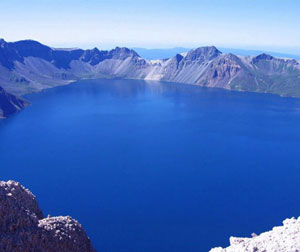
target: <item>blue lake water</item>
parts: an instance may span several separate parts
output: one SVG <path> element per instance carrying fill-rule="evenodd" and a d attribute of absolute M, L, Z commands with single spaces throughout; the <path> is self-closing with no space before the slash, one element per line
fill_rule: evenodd
<path fill-rule="evenodd" d="M 0 142 L 1 180 L 13 179 L 19 181 L 35 193 L 45 214 L 58 215 L 70 215 L 81 222 L 99 252 L 193 252 L 208 251 L 211 247 L 228 245 L 230 236 L 250 236 L 251 232 L 259 233 L 281 223 L 284 218 L 300 215 L 300 99 L 282 98 L 273 95 L 237 92 L 178 84 L 125 80 L 86 80 L 69 85 L 26 96 L 33 104 L 28 108 L 6 120 L 0 122 Z"/>

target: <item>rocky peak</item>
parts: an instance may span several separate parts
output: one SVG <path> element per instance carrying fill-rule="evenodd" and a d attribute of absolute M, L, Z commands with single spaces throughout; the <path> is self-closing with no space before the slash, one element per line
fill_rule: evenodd
<path fill-rule="evenodd" d="M 88 62 L 93 66 L 104 60 L 108 52 L 106 51 L 101 51 L 97 48 L 96 47 L 90 50 L 85 50 L 81 57 L 81 61 L 82 59 L 84 62 Z"/>
<path fill-rule="evenodd" d="M 140 57 L 134 50 L 124 47 L 116 47 L 116 48 L 108 52 L 108 55 L 112 57 L 110 58 L 120 59 L 124 59 L 130 57 Z"/>
<path fill-rule="evenodd" d="M 180 62 L 184 57 L 180 54 L 176 54 L 175 58 L 177 62 Z"/>
<path fill-rule="evenodd" d="M 299 65 L 299 62 L 294 59 L 288 59 L 287 58 L 286 63 L 293 65 Z"/>
<path fill-rule="evenodd" d="M 232 66 L 230 67 L 235 67 L 237 65 L 243 65 L 243 64 L 240 58 L 237 56 L 233 54 L 229 53 L 230 54 L 223 54 L 214 61 L 212 62 L 216 65 L 221 65 L 227 67 Z"/>
<path fill-rule="evenodd" d="M 218 50 L 215 46 L 212 46 L 208 47 L 200 47 L 196 49 L 192 50 L 188 52 L 185 58 L 187 60 L 195 61 L 196 60 L 204 61 L 208 61 L 212 60 L 222 54 L 222 52 Z"/>
<path fill-rule="evenodd" d="M 274 59 L 274 57 L 270 55 L 264 53 L 262 54 L 261 54 L 253 58 L 252 61 L 254 63 L 259 63 L 257 62 L 264 60 L 265 62 L 265 60 L 269 61 Z"/>
<path fill-rule="evenodd" d="M 227 53 L 229 54 L 225 54 L 225 58 L 226 58 L 234 60 L 239 60 L 241 59 L 237 56 L 231 53 Z"/>
<path fill-rule="evenodd" d="M 98 48 L 97 47 L 93 47 L 95 48 L 91 49 L 91 52 L 94 53 L 99 53 L 100 52 Z"/>
<path fill-rule="evenodd" d="M 49 47 L 44 45 L 39 42 L 32 40 L 24 40 L 16 42 L 10 43 L 9 43 L 11 47 L 15 49 L 17 52 L 22 58 L 31 56 L 32 57 L 37 57 L 42 58 L 46 60 L 51 61 L 51 55 L 52 49 Z"/>
<path fill-rule="evenodd" d="M 6 45 L 6 41 L 5 40 L 1 38 L 0 41 L 0 47 L 4 47 Z"/>
<path fill-rule="evenodd" d="M 15 46 L 15 47 L 20 49 L 24 48 L 35 49 L 39 49 L 43 48 L 44 49 L 51 50 L 51 48 L 37 41 L 33 40 L 22 40 L 15 42 L 11 42 L 11 44 Z"/>

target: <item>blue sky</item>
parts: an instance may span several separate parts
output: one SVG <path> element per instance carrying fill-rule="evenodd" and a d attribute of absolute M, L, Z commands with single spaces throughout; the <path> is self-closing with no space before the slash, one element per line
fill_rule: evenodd
<path fill-rule="evenodd" d="M 85 48 L 89 47 L 110 48 L 116 46 L 141 47 L 151 48 L 190 47 L 209 45 L 250 49 L 274 50 L 300 54 L 300 0 L 187 0 L 183 1 L 173 0 L 154 0 L 148 1 L 136 0 L 27 0 L 0 0 L 0 36 L 9 41 L 24 39 L 34 39 L 53 46 L 62 47 L 80 46 Z"/>

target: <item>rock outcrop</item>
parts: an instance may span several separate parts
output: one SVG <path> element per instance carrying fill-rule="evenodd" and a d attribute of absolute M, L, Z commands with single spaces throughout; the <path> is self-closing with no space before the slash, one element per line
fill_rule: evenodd
<path fill-rule="evenodd" d="M 38 252 L 95 252 L 90 241 L 82 227 L 77 221 L 68 216 L 66 217 L 52 217 L 44 218 L 41 210 L 39 207 L 35 197 L 31 192 L 18 183 L 13 181 L 6 182 L 0 182 L 0 252 L 25 252 L 23 251 Z"/>
<path fill-rule="evenodd" d="M 227 248 L 213 248 L 210 252 L 300 252 L 300 217 L 297 219 L 293 218 L 283 221 L 283 226 L 274 227 L 271 231 L 263 233 L 257 236 L 255 235 L 251 238 L 242 238 L 230 237 L 230 246 Z"/>
<path fill-rule="evenodd" d="M 75 220 L 68 216 L 64 217 L 50 217 L 44 218 L 43 214 L 38 204 L 34 195 L 17 182 L 13 181 L 3 182 L 0 181 L 0 252 L 22 252 L 26 251 L 35 252 L 96 252 L 81 225 Z M 271 231 L 265 232 L 259 235 L 252 235 L 252 238 L 242 238 L 230 237 L 230 246 L 226 248 L 213 248 L 210 252 L 300 252 L 300 217 L 297 219 L 293 218 L 283 221 L 283 226 L 274 227 Z"/>
<path fill-rule="evenodd" d="M 55 49 L 35 41 L 27 40 L 10 43 L 0 39 L 0 85 L 11 93 L 20 95 L 60 85 L 64 85 L 83 78 L 131 78 L 135 79 L 158 80 L 191 84 L 208 87 L 215 87 L 233 90 L 272 93 L 287 96 L 295 96 L 300 97 L 300 65 L 297 60 L 276 58 L 266 54 L 262 54 L 255 57 L 238 56 L 231 54 L 224 54 L 213 46 L 207 47 L 201 47 L 183 54 L 178 54 L 172 58 L 159 60 L 144 60 L 134 51 L 127 48 L 116 48 L 107 52 L 95 48 L 91 50 L 73 49 Z"/>
<path fill-rule="evenodd" d="M 3 118 L 5 118 L 28 105 L 28 102 L 14 95 L 7 93 L 1 86 L 0 89 L 0 119 Z"/>

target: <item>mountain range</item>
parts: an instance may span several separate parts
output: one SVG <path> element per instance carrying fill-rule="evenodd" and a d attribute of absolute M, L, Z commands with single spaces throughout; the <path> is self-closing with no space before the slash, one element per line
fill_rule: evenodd
<path fill-rule="evenodd" d="M 161 59 L 173 57 L 174 55 L 183 53 L 192 50 L 193 48 L 178 47 L 172 48 L 158 48 L 154 49 L 140 48 L 136 47 L 138 48 L 131 48 L 134 50 L 143 58 L 148 60 Z M 218 49 L 223 52 L 221 53 L 225 53 L 229 54 L 230 53 L 241 56 L 256 56 L 260 54 L 267 54 L 271 55 L 275 57 L 286 58 L 292 58 L 298 60 L 300 60 L 300 54 L 295 54 L 279 52 L 269 51 L 258 50 L 240 49 L 234 48 L 218 47 Z"/>
<path fill-rule="evenodd" d="M 56 49 L 31 40 L 26 40 L 15 42 L 7 42 L 1 38 L 0 43 L 0 97 L 0 116 L 6 117 L 13 112 L 12 105 L 17 110 L 26 106 L 26 102 L 17 97 L 32 92 L 36 92 L 44 89 L 67 84 L 74 81 L 86 78 L 117 78 L 153 80 L 191 84 L 207 87 L 213 87 L 241 91 L 260 92 L 276 94 L 284 96 L 300 97 L 300 62 L 294 59 L 286 58 L 276 58 L 267 54 L 261 54 L 257 56 L 238 56 L 231 53 L 223 53 L 213 46 L 207 47 L 201 47 L 184 53 L 178 54 L 171 58 L 155 60 L 147 60 L 140 57 L 138 53 L 131 49 L 118 47 L 112 50 L 100 50 L 96 48 L 90 50 L 74 49 Z"/>

